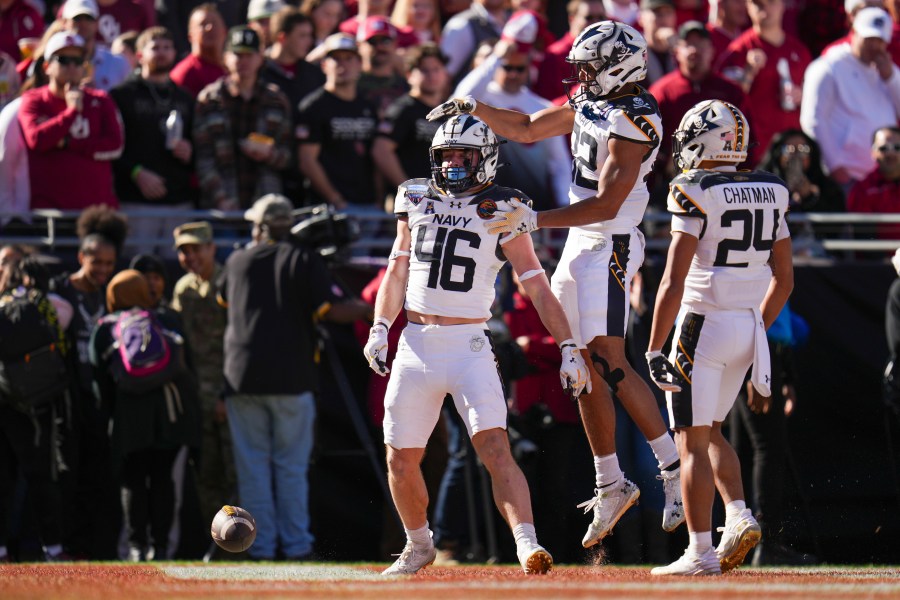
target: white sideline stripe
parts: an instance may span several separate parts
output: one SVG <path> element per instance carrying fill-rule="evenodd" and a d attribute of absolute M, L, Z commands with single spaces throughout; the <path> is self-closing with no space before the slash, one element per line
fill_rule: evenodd
<path fill-rule="evenodd" d="M 322 565 L 274 565 L 270 566 L 264 565 L 255 566 L 247 565 L 240 566 L 166 567 L 160 567 L 165 574 L 180 579 L 223 580 L 237 581 L 242 580 L 262 580 L 281 581 L 300 580 L 309 581 L 342 580 L 380 580 L 380 573 L 358 568 Z"/>

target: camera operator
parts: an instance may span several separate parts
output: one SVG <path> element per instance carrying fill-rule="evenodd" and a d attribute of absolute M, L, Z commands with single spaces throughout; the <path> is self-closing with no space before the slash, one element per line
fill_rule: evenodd
<path fill-rule="evenodd" d="M 234 252 L 227 261 L 218 285 L 220 302 L 229 309 L 224 344 L 227 416 L 231 431 L 241 505 L 255 516 L 259 534 L 249 552 L 251 559 L 273 560 L 279 540 L 282 551 L 287 560 L 302 560 L 312 554 L 314 540 L 310 532 L 307 473 L 313 440 L 315 370 L 313 357 L 315 320 L 346 322 L 373 316 L 371 307 L 356 299 L 339 298 L 322 258 L 307 247 L 291 240 L 292 205 L 285 196 L 270 194 L 258 199 L 244 216 L 253 223 L 253 243 L 245 249 Z"/>

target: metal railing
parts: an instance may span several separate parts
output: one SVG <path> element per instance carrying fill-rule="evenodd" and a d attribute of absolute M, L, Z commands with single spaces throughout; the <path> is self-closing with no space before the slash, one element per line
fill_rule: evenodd
<path fill-rule="evenodd" d="M 841 253 L 885 253 L 900 248 L 900 240 L 877 239 L 876 231 L 879 226 L 900 223 L 900 214 L 886 213 L 793 213 L 788 215 L 788 222 L 792 225 L 804 226 L 810 233 L 815 226 L 817 235 L 814 243 L 838 260 Z M 77 248 L 80 242 L 75 232 L 75 222 L 81 212 L 40 209 L 25 214 L 0 211 L 0 242 L 26 244 L 52 251 Z M 241 211 L 197 210 L 176 210 L 161 208 L 127 211 L 128 218 L 167 218 L 178 217 L 185 221 L 208 220 L 213 224 L 216 234 L 216 244 L 224 249 L 250 240 L 250 227 Z M 395 216 L 387 213 L 381 215 L 356 215 L 360 222 L 370 222 L 362 230 L 377 232 L 360 238 L 351 245 L 356 254 L 387 254 L 393 244 Z M 647 249 L 652 252 L 665 251 L 669 244 L 669 236 L 665 234 L 671 218 L 668 213 L 647 211 L 643 222 L 647 232 Z M 535 237 L 536 242 L 553 249 L 560 249 L 565 240 L 565 230 L 538 230 Z M 150 245 L 159 246 L 170 246 L 172 242 L 171 232 L 164 232 L 159 238 L 142 238 L 128 237 L 125 248 Z M 294 213 L 301 219 L 312 209 L 300 209 Z"/>

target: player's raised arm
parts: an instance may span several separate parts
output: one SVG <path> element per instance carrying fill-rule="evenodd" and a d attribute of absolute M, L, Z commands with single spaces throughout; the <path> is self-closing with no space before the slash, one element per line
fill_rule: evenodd
<path fill-rule="evenodd" d="M 483 120 L 496 134 L 516 142 L 529 143 L 552 137 L 571 133 L 574 121 L 574 112 L 569 105 L 549 107 L 535 113 L 528 114 L 513 110 L 497 108 L 477 100 L 470 95 L 463 98 L 452 98 L 434 109 L 426 116 L 430 120 L 436 120 L 459 114 L 471 114 Z"/>

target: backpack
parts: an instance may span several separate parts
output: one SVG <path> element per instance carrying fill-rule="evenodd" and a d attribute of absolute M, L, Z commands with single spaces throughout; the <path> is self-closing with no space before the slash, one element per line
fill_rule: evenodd
<path fill-rule="evenodd" d="M 109 360 L 109 371 L 119 390 L 127 393 L 142 394 L 160 388 L 169 383 L 185 369 L 183 339 L 180 335 L 161 326 L 153 313 L 144 309 L 134 308 L 120 313 L 106 316 L 103 320 L 112 324 L 111 330 L 113 342 L 102 355 L 104 360 Z"/>
<path fill-rule="evenodd" d="M 10 403 L 15 409 L 26 412 L 45 406 L 64 392 L 68 384 L 67 367 L 55 334 L 55 314 L 45 296 L 36 291 L 20 288 L 5 296 L 0 303 L 0 337 L 3 341 L 3 358 L 0 362 L 0 402 Z"/>

